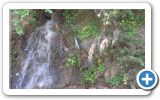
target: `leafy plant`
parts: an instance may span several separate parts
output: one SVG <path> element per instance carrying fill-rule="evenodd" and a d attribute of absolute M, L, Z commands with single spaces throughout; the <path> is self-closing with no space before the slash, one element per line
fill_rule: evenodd
<path fill-rule="evenodd" d="M 74 22 L 75 18 L 75 17 L 78 11 L 77 12 L 75 11 L 70 10 L 66 10 L 63 15 L 65 17 L 66 21 L 66 22 L 70 27 L 73 33 L 75 33 L 75 35 L 79 36 L 81 40 L 84 40 L 89 38 L 90 37 L 99 35 L 100 31 L 99 30 L 99 25 L 97 20 L 92 21 L 88 23 L 82 27 L 80 29 L 80 26 L 79 28 L 77 24 L 76 26 Z"/>
<path fill-rule="evenodd" d="M 79 64 L 79 56 L 75 54 L 70 54 L 68 58 L 67 59 L 67 64 L 66 65 L 70 67 L 77 67 Z"/>
<path fill-rule="evenodd" d="M 32 11 L 33 10 L 25 9 L 17 9 L 19 10 L 14 9 L 16 10 L 11 10 L 11 14 L 14 16 L 17 16 L 15 17 L 14 18 L 12 22 L 16 29 L 15 29 L 17 34 L 20 36 L 24 35 L 24 28 L 22 24 L 23 20 L 28 16 L 30 16 L 30 14 Z M 32 25 L 35 25 L 36 19 L 34 15 L 33 14 L 35 13 L 32 13 L 31 16 L 33 16 L 29 19 L 29 23 Z"/>
<path fill-rule="evenodd" d="M 108 83 L 112 85 L 113 86 L 118 86 L 122 84 L 123 84 L 123 75 L 121 74 L 119 74 L 117 75 L 112 78 L 106 80 L 106 83 Z"/>
<path fill-rule="evenodd" d="M 71 27 L 72 32 L 77 33 L 78 33 L 79 30 L 77 26 L 73 24 L 70 25 Z"/>
<path fill-rule="evenodd" d="M 137 28 L 140 26 L 144 25 L 144 19 L 145 21 L 144 14 L 144 10 L 124 10 L 120 12 L 123 12 L 121 13 L 125 15 L 122 16 L 122 14 L 120 18 L 121 20 L 120 19 L 121 24 L 120 25 L 123 31 L 127 32 L 127 33 L 129 36 L 134 35 L 134 36 L 138 33 Z"/>
<path fill-rule="evenodd" d="M 91 22 L 86 25 L 81 29 L 79 29 L 78 34 L 78 35 L 82 41 L 83 40 L 88 39 L 90 37 L 94 36 L 98 36 L 100 32 L 99 29 L 98 23 L 96 21 L 92 21 L 94 22 Z"/>
<path fill-rule="evenodd" d="M 116 86 L 117 87 L 123 84 L 126 85 L 127 84 L 129 79 L 126 75 L 127 74 L 121 73 L 118 74 L 111 78 L 106 80 L 106 83 L 113 85 L 111 86 Z"/>
<path fill-rule="evenodd" d="M 105 70 L 105 65 L 103 64 L 101 59 L 98 59 L 97 65 L 99 66 L 92 65 L 94 66 L 91 66 L 87 69 L 84 71 L 84 77 L 82 81 L 84 83 L 88 83 L 86 84 L 90 83 L 92 84 L 96 83 L 96 82 L 98 78 L 97 74 L 99 73 L 100 74 L 104 72 Z"/>
<path fill-rule="evenodd" d="M 63 15 L 65 18 L 67 24 L 69 25 L 73 25 L 74 15 L 75 14 L 74 11 L 65 10 L 65 13 L 64 11 Z"/>
<path fill-rule="evenodd" d="M 23 29 L 22 22 L 25 17 L 29 15 L 29 10 L 25 9 L 22 9 L 18 10 L 11 10 L 11 14 L 15 14 L 17 17 L 13 20 L 13 24 L 16 28 L 16 33 L 21 36 L 22 35 L 24 34 Z"/>
<path fill-rule="evenodd" d="M 36 20 L 35 18 L 31 18 L 30 20 L 29 18 L 29 22 L 31 25 L 35 24 Z"/>
<path fill-rule="evenodd" d="M 101 59 L 98 59 L 98 65 L 97 70 L 101 73 L 103 73 L 105 71 L 105 67 L 104 62 L 103 64 Z"/>
<path fill-rule="evenodd" d="M 16 33 L 21 36 L 24 34 L 23 29 L 23 27 L 20 27 L 20 26 L 16 28 Z"/>
<path fill-rule="evenodd" d="M 82 81 L 82 82 L 86 84 L 86 83 L 93 84 L 97 81 L 97 77 L 96 73 L 97 75 L 96 67 L 94 66 L 89 67 L 86 71 L 85 69 L 84 75 L 84 77 Z"/>
<path fill-rule="evenodd" d="M 145 18 L 144 15 L 144 10 L 121 10 L 113 11 L 111 10 L 107 12 L 110 14 L 111 14 L 108 19 L 108 21 L 113 18 L 114 19 L 118 20 L 120 22 L 119 26 L 122 32 L 120 33 L 117 41 L 115 46 L 111 46 L 111 45 L 105 50 L 107 50 L 107 54 L 109 55 L 111 60 L 116 62 L 120 67 L 121 68 L 121 72 L 124 71 L 123 75 L 116 76 L 111 79 L 108 80 L 108 82 L 114 86 L 117 86 L 122 84 L 124 83 L 128 84 L 126 83 L 133 77 L 135 78 L 134 74 L 128 77 L 124 73 L 128 73 L 131 71 L 133 71 L 133 73 L 137 73 L 140 70 L 144 68 L 145 58 L 144 41 L 143 37 L 140 37 L 141 33 L 138 31 L 139 27 L 143 27 Z"/>

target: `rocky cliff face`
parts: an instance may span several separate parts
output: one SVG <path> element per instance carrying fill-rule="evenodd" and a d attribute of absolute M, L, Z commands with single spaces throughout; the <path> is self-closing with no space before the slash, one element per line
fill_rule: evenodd
<path fill-rule="evenodd" d="M 104 89 L 113 88 L 137 88 L 136 83 L 130 85 L 134 80 L 137 70 L 141 70 L 132 65 L 129 68 L 128 65 L 124 66 L 120 63 L 121 60 L 130 62 L 126 59 L 133 59 L 133 63 L 138 66 L 137 61 L 126 52 L 138 50 L 144 50 L 144 44 L 138 45 L 133 44 L 125 43 L 125 39 L 129 38 L 125 36 L 124 31 L 120 29 L 119 22 L 114 19 L 110 20 L 110 24 L 105 26 L 104 22 L 105 22 L 104 18 L 103 11 L 93 10 L 59 10 L 53 12 L 52 14 L 47 15 L 49 19 L 51 21 L 47 21 L 48 19 L 45 19 L 45 16 L 41 16 L 40 19 L 43 19 L 42 23 L 39 23 L 38 27 L 34 29 L 31 33 L 21 37 L 17 36 L 14 32 L 14 28 L 12 28 L 11 33 L 11 50 L 10 83 L 10 88 L 59 88 L 57 89 L 64 88 L 106 88 Z M 144 27 L 142 27 L 137 31 L 139 35 L 134 37 L 143 41 L 144 41 Z M 125 80 L 126 84 L 124 84 L 125 82 L 121 82 L 121 80 Z M 27 25 L 24 29 L 28 30 Z M 43 24 L 45 20 L 46 24 Z M 120 81 L 116 78 L 121 79 Z M 121 58 L 118 56 L 122 56 Z"/>

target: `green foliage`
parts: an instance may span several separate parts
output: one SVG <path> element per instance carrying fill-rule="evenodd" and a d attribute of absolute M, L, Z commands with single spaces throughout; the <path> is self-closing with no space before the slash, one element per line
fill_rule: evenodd
<path fill-rule="evenodd" d="M 31 18 L 30 20 L 29 18 L 29 22 L 31 25 L 35 24 L 36 20 L 35 18 Z"/>
<path fill-rule="evenodd" d="M 22 22 L 25 17 L 29 15 L 29 10 L 25 9 L 21 9 L 19 10 L 11 10 L 11 14 L 15 14 L 17 17 L 13 20 L 13 24 L 16 28 L 16 33 L 21 36 L 24 35 L 23 29 Z"/>
<path fill-rule="evenodd" d="M 25 17 L 29 15 L 30 11 L 31 10 L 25 9 L 21 9 L 19 10 L 12 10 L 12 13 L 14 13 L 18 15 L 19 15 L 20 21 L 22 21 Z"/>
<path fill-rule="evenodd" d="M 99 30 L 99 25 L 97 20 L 92 21 L 88 23 L 82 27 L 81 28 L 75 25 L 74 21 L 75 19 L 75 17 L 78 11 L 77 12 L 75 11 L 70 10 L 66 10 L 63 15 L 65 17 L 66 21 L 66 22 L 70 27 L 73 33 L 75 33 L 75 35 L 80 36 L 78 37 L 82 40 L 88 39 L 90 37 L 99 35 L 100 31 Z"/>
<path fill-rule="evenodd" d="M 144 10 L 122 10 L 124 11 L 120 11 L 122 12 L 123 16 L 121 14 L 120 20 L 121 24 L 120 25 L 123 31 L 127 32 L 129 36 L 134 35 L 136 35 L 138 33 L 137 28 L 140 26 L 144 25 L 145 21 L 145 14 Z"/>
<path fill-rule="evenodd" d="M 104 62 L 103 64 L 101 59 L 98 59 L 98 65 L 97 70 L 101 73 L 103 73 L 105 71 L 105 67 Z"/>
<path fill-rule="evenodd" d="M 82 81 L 83 83 L 88 84 L 89 83 L 90 84 L 94 84 L 97 80 L 98 76 L 97 78 L 97 71 L 95 66 L 90 66 L 89 68 L 85 70 L 84 75 L 84 77 Z"/>
<path fill-rule="evenodd" d="M 71 10 L 65 10 L 65 12 L 63 14 L 64 18 L 65 16 L 66 24 L 70 26 L 72 32 L 74 33 L 78 33 L 79 29 L 78 28 L 74 23 L 74 19 L 76 14 L 76 12 Z"/>
<path fill-rule="evenodd" d="M 107 80 L 107 83 L 111 84 L 113 86 L 120 86 L 118 85 L 122 84 L 123 77 L 121 76 L 116 76 L 112 78 Z"/>
<path fill-rule="evenodd" d="M 92 84 L 96 83 L 96 82 L 98 78 L 97 74 L 102 74 L 105 70 L 105 66 L 101 59 L 98 59 L 97 65 L 99 66 L 92 65 L 94 66 L 91 66 L 87 69 L 84 71 L 84 77 L 82 81 L 83 83 L 88 84 Z"/>
<path fill-rule="evenodd" d="M 70 25 L 71 27 L 72 32 L 77 33 L 78 33 L 79 30 L 77 26 L 73 24 Z"/>
<path fill-rule="evenodd" d="M 144 41 L 139 38 L 140 37 L 127 35 L 127 33 L 124 33 L 119 36 L 118 45 L 117 43 L 118 47 L 114 47 L 114 49 L 112 46 L 112 50 L 108 52 L 112 55 L 113 55 L 113 59 L 117 59 L 119 63 L 123 66 L 140 66 L 140 68 L 142 64 L 143 66 L 141 67 L 144 67 L 144 61 L 145 53 L 144 48 L 141 47 L 144 45 Z M 135 48 L 140 47 L 137 49 Z"/>
<path fill-rule="evenodd" d="M 118 15 L 119 17 L 119 12 L 121 11 L 114 9 L 112 10 L 104 11 L 103 14 L 105 18 L 105 24 L 108 25 L 112 23 L 110 22 L 113 18 L 116 19 L 117 19 Z"/>
<path fill-rule="evenodd" d="M 66 10 L 65 11 L 63 14 L 63 15 L 65 18 L 67 24 L 69 25 L 73 25 L 73 24 L 75 13 L 74 11 Z"/>
<path fill-rule="evenodd" d="M 120 22 L 121 21 L 127 28 L 127 26 L 131 27 L 131 26 L 135 28 L 135 27 L 139 26 L 144 25 L 145 21 L 145 10 L 141 9 L 143 10 L 121 10 Z"/>
<path fill-rule="evenodd" d="M 87 39 L 93 36 L 98 36 L 100 32 L 99 29 L 98 23 L 95 21 L 93 21 L 89 23 L 82 28 L 78 31 L 78 36 L 79 36 L 81 40 Z"/>
<path fill-rule="evenodd" d="M 17 16 L 15 17 L 14 18 L 12 22 L 16 29 L 16 33 L 20 36 L 24 35 L 24 28 L 22 24 L 23 20 L 28 16 L 30 15 L 30 12 L 32 17 L 29 19 L 29 23 L 32 25 L 35 25 L 36 19 L 34 16 L 34 14 L 32 10 L 26 9 L 17 9 L 19 10 L 14 9 L 16 10 L 11 10 L 11 14 L 14 16 Z"/>
<path fill-rule="evenodd" d="M 67 15 L 65 16 L 67 24 L 73 24 L 73 21 L 74 17 L 70 15 Z"/>
<path fill-rule="evenodd" d="M 144 26 L 144 10 L 117 10 L 115 14 L 116 17 L 113 17 L 120 20 L 120 26 L 123 32 L 119 36 L 119 38 L 115 47 L 110 46 L 107 51 L 109 55 L 110 55 L 113 60 L 117 60 L 117 64 L 118 63 L 122 66 L 127 66 L 127 67 L 131 66 L 135 66 L 144 67 L 144 57 L 145 55 L 143 45 L 144 47 L 144 39 L 141 39 L 143 38 L 139 36 L 140 33 L 136 30 L 140 27 L 138 26 Z M 139 20 L 140 19 L 142 20 Z"/>
<path fill-rule="evenodd" d="M 118 87 L 119 86 L 123 84 L 125 85 L 129 83 L 128 82 L 129 78 L 124 74 L 120 73 L 111 78 L 106 80 L 106 83 L 110 84 L 110 85 Z"/>
<path fill-rule="evenodd" d="M 16 29 L 16 33 L 21 36 L 22 35 L 24 34 L 23 29 L 23 27 L 18 26 Z"/>
<path fill-rule="evenodd" d="M 103 12 L 104 14 L 105 19 L 105 23 L 106 25 L 110 25 L 114 24 L 112 22 L 113 19 L 119 22 L 121 29 L 129 35 L 135 35 L 139 32 L 137 32 L 137 28 L 140 26 L 144 26 L 145 20 L 145 10 L 141 9 L 142 10 L 132 10 L 128 9 L 126 10 L 122 9 L 124 10 L 113 9 L 115 10 L 108 10 Z"/>
<path fill-rule="evenodd" d="M 132 26 L 133 27 L 137 26 L 137 25 L 139 26 L 144 25 L 145 18 L 144 13 L 145 15 L 145 10 L 141 9 L 141 10 L 125 9 L 127 10 L 123 9 L 123 10 L 116 9 L 112 9 L 114 10 L 107 10 L 103 12 L 103 14 L 105 18 L 106 24 L 110 24 L 112 19 L 115 19 L 124 24 L 126 25 L 123 25 L 127 27 L 124 27 L 124 28 Z"/>
<path fill-rule="evenodd" d="M 70 54 L 68 58 L 67 57 L 67 61 L 66 65 L 70 67 L 75 67 L 79 66 L 79 56 L 75 54 Z"/>
<path fill-rule="evenodd" d="M 114 12 L 110 11 L 111 17 L 110 15 L 110 20 L 112 19 L 119 20 L 120 23 L 119 26 L 122 32 L 121 32 L 115 45 L 113 46 L 110 45 L 106 50 L 107 50 L 107 54 L 109 55 L 111 60 L 116 62 L 121 68 L 121 72 L 123 72 L 123 73 L 122 75 L 116 76 L 111 79 L 110 78 L 107 82 L 115 86 L 121 85 L 123 83 L 127 83 L 131 78 L 132 77 L 136 78 L 135 77 L 134 75 L 129 76 L 128 78 L 126 74 L 124 74 L 125 73 L 129 73 L 132 69 L 133 73 L 137 73 L 140 70 L 144 68 L 145 59 L 144 38 L 139 36 L 141 35 L 139 34 L 143 34 L 138 31 L 139 27 L 140 27 L 144 26 L 144 22 L 145 18 L 144 10 L 116 10 L 112 11 Z M 109 21 L 109 18 L 108 19 Z"/>

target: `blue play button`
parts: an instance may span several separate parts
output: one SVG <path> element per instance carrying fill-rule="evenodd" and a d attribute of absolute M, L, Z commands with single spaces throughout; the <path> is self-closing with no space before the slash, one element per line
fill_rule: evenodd
<path fill-rule="evenodd" d="M 142 70 L 138 73 L 137 78 L 138 79 L 136 79 L 138 84 L 142 89 L 149 90 L 155 87 L 157 83 L 157 74 L 151 70 Z"/>

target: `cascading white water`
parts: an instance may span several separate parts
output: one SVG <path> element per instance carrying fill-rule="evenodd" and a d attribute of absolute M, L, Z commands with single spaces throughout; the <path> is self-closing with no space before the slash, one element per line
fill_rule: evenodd
<path fill-rule="evenodd" d="M 50 86 L 54 84 L 54 78 L 50 71 L 51 59 L 51 53 L 52 55 L 51 48 L 53 43 L 54 37 L 56 34 L 55 29 L 54 31 L 53 27 L 56 23 L 55 21 L 51 20 L 44 25 L 45 26 L 40 27 L 34 32 L 32 33 L 30 38 L 29 39 L 26 49 L 27 50 L 27 54 L 24 60 L 21 64 L 21 67 L 20 76 L 17 81 L 18 83 L 16 86 L 16 88 L 24 88 L 28 89 L 41 88 L 50 88 Z"/>

